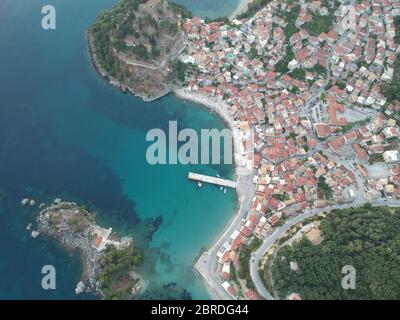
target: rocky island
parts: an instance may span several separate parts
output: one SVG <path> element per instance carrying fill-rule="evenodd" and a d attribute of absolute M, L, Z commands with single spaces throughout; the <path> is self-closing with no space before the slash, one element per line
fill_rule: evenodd
<path fill-rule="evenodd" d="M 136 267 L 141 263 L 141 255 L 133 243 L 131 238 L 121 238 L 110 229 L 105 229 L 96 224 L 95 214 L 91 213 L 74 203 L 66 202 L 54 203 L 41 211 L 37 219 L 39 233 L 55 239 L 67 250 L 71 252 L 79 251 L 83 268 L 81 280 L 76 286 L 76 293 L 90 292 L 104 299 L 131 299 L 138 293 L 141 287 L 141 282 L 135 271 Z"/>
<path fill-rule="evenodd" d="M 88 31 L 88 37 L 89 49 L 94 66 L 99 73 L 112 84 L 141 98 L 146 101 L 151 101 L 167 94 L 181 85 L 184 79 L 187 66 L 177 58 L 185 49 L 185 34 L 182 27 L 182 20 L 192 14 L 183 7 L 164 0 L 122 0 L 111 10 L 100 15 Z"/>

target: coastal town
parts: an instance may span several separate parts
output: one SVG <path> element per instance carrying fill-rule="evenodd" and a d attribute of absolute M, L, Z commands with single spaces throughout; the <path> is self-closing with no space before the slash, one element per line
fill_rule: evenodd
<path fill-rule="evenodd" d="M 10 304 L 12 312 L 21 310 L 42 315 L 41 301 L 77 301 L 90 316 L 108 309 L 110 303 L 129 308 L 137 319 L 231 318 L 249 319 L 268 315 L 276 308 L 282 318 L 286 312 L 298 317 L 298 309 L 327 301 L 365 310 L 382 302 L 400 300 L 400 0 L 96 0 L 80 1 L 0 0 L 0 37 L 2 45 L 0 64 L 0 213 L 2 250 L 0 256 L 0 301 L 22 303 L 29 301 L 29 308 L 15 308 L 15 303 Z M 83 313 L 75 308 L 63 308 L 74 317 Z M 343 308 L 330 308 L 342 315 Z"/>
<path fill-rule="evenodd" d="M 248 169 L 248 175 L 238 175 L 238 191 L 241 204 L 238 215 L 223 235 L 197 262 L 196 267 L 216 297 L 227 299 L 249 299 L 272 298 L 263 286 L 257 271 L 258 263 L 266 251 L 262 245 L 250 265 L 254 272 L 247 271 L 250 257 L 248 248 L 256 249 L 269 240 L 276 230 L 305 213 L 309 216 L 334 209 L 361 205 L 369 203 L 398 205 L 400 196 L 400 158 L 398 140 L 400 132 L 398 127 L 400 104 L 384 88 L 392 83 L 398 71 L 397 58 L 400 48 L 400 2 L 395 0 L 344 1 L 270 1 L 252 17 L 207 22 L 197 17 L 186 20 L 183 27 L 187 35 L 186 50 L 180 57 L 183 62 L 197 67 L 188 75 L 186 88 L 176 90 L 178 96 L 205 104 L 223 117 L 236 133 L 235 153 L 237 166 Z M 294 292 L 287 299 L 300 299 L 300 295 Z"/>
<path fill-rule="evenodd" d="M 201 104 L 220 116 L 232 131 L 237 180 L 228 184 L 237 190 L 239 202 L 238 212 L 217 240 L 195 261 L 195 268 L 203 278 L 210 293 L 215 299 L 274 299 L 260 275 L 269 252 L 273 251 L 275 244 L 293 227 L 305 220 L 338 209 L 360 207 L 366 204 L 377 206 L 400 206 L 400 150 L 399 146 L 400 96 L 399 72 L 400 68 L 400 0 L 281 1 L 269 0 L 243 1 L 231 18 L 203 19 L 192 15 L 182 7 L 159 0 L 144 1 L 121 2 L 121 6 L 100 18 L 91 32 L 94 39 L 90 46 L 93 62 L 102 75 L 108 77 L 111 83 L 149 101 L 171 92 L 180 98 Z M 161 69 L 165 84 L 162 88 L 151 86 L 151 93 L 139 88 L 137 76 L 148 80 Z M 112 24 L 113 29 L 108 38 L 109 52 L 99 52 L 98 38 L 103 40 L 101 30 Z M 303 234 L 315 247 L 324 240 L 317 225 Z M 201 182 L 217 179 L 189 173 L 189 179 Z M 171 31 L 172 35 L 159 35 L 157 20 Z M 105 61 L 112 62 L 118 66 L 114 73 L 106 72 Z M 132 23 L 144 32 L 133 37 L 129 33 Z M 284 299 L 301 300 L 299 292 L 290 292 Z M 113 25 L 112 13 L 124 21 L 120 26 Z M 167 54 L 165 59 L 155 54 L 159 45 Z M 132 3 L 136 11 L 127 15 L 121 8 L 131 9 Z M 151 41 L 138 51 L 143 37 Z M 168 14 L 168 21 L 164 21 L 163 12 Z M 156 29 L 157 37 L 148 36 Z M 129 30 L 121 33 L 121 27 Z M 137 83 L 133 88 L 128 83 Z"/>

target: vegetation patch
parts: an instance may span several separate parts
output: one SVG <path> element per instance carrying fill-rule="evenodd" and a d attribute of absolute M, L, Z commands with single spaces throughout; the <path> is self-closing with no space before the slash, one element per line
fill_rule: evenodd
<path fill-rule="evenodd" d="M 179 15 L 184 19 L 189 19 L 193 18 L 193 13 L 188 9 L 184 6 L 173 2 L 169 2 L 169 7 L 178 15 Z"/>
<path fill-rule="evenodd" d="M 246 286 L 249 288 L 253 289 L 254 287 L 250 274 L 250 264 L 251 254 L 255 251 L 261 246 L 262 242 L 261 240 L 257 239 L 253 239 L 251 243 L 243 248 L 240 254 L 240 266 L 237 275 L 239 278 L 246 281 Z"/>
<path fill-rule="evenodd" d="M 274 287 L 282 298 L 293 292 L 298 292 L 303 299 L 400 299 L 400 277 L 397 271 L 400 260 L 399 246 L 400 240 L 400 209 L 393 210 L 386 207 L 374 207 L 367 205 L 362 207 L 343 210 L 336 210 L 328 214 L 326 218 L 321 221 L 321 229 L 324 239 L 318 246 L 313 246 L 306 238 L 297 243 L 283 248 L 278 252 L 272 268 Z M 356 269 L 356 290 L 343 290 L 342 281 L 344 275 L 341 268 L 349 264 Z M 291 261 L 297 262 L 299 271 L 292 271 L 289 265 Z"/>
<path fill-rule="evenodd" d="M 392 81 L 389 83 L 382 85 L 382 93 L 387 99 L 389 103 L 396 101 L 400 101 L 400 55 L 398 55 L 397 60 L 394 67 L 394 73 Z M 396 43 L 400 45 L 400 16 L 399 16 L 395 18 L 396 30 Z"/>
<path fill-rule="evenodd" d="M 389 83 L 382 85 L 382 92 L 383 94 L 387 99 L 389 103 L 396 101 L 400 101 L 400 54 L 397 58 L 397 62 L 395 64 L 394 69 L 394 73 L 392 81 Z"/>
<path fill-rule="evenodd" d="M 318 74 L 319 76 L 326 77 L 327 71 L 327 69 L 318 63 L 312 68 L 308 70 L 310 71 L 310 72 Z"/>
<path fill-rule="evenodd" d="M 328 33 L 332 28 L 334 21 L 334 16 L 332 15 L 326 15 L 324 16 L 318 13 L 314 13 L 312 16 L 312 20 L 311 21 L 304 24 L 304 27 L 311 36 L 318 36 L 323 33 Z"/>
<path fill-rule="evenodd" d="M 295 57 L 293 50 L 293 47 L 290 45 L 288 45 L 286 50 L 286 54 L 284 58 L 279 61 L 275 66 L 275 70 L 279 73 L 281 73 L 283 74 L 288 72 L 289 70 L 288 66 L 289 62 L 293 60 Z"/>
<path fill-rule="evenodd" d="M 372 118 L 368 117 L 364 120 L 362 120 L 354 122 L 349 123 L 344 126 L 343 125 L 339 131 L 343 133 L 347 132 L 355 128 L 355 127 L 364 125 L 370 123 L 371 119 Z"/>
<path fill-rule="evenodd" d="M 296 26 L 295 24 L 300 12 L 301 7 L 299 4 L 294 6 L 288 11 L 283 14 L 283 18 L 284 18 L 287 24 L 287 25 L 284 30 L 285 35 L 287 42 L 295 33 L 299 32 L 299 30 Z"/>
<path fill-rule="evenodd" d="M 322 176 L 321 176 L 318 181 L 318 193 L 320 197 L 320 198 L 329 199 L 330 199 L 332 195 L 332 191 L 328 184 L 326 182 L 325 178 Z"/>
<path fill-rule="evenodd" d="M 123 299 L 128 299 L 132 297 L 133 291 L 139 280 L 132 276 L 132 271 L 141 263 L 142 257 L 140 253 L 131 245 L 124 249 L 118 250 L 115 246 L 111 245 L 107 247 L 105 254 L 100 259 L 99 264 L 101 269 L 97 275 L 97 280 L 99 281 L 100 287 L 105 296 L 104 298 L 108 300 Z"/>
<path fill-rule="evenodd" d="M 181 36 L 182 30 L 182 19 L 192 16 L 190 12 L 183 7 L 164 0 L 122 0 L 110 10 L 100 15 L 89 30 L 89 36 L 92 59 L 100 73 L 112 83 L 123 90 L 127 90 L 141 97 L 147 101 L 151 101 L 169 93 L 174 88 L 182 83 L 182 72 L 176 72 L 181 77 L 172 79 L 170 76 L 176 73 L 169 71 L 174 69 L 174 65 L 184 44 Z"/>
<path fill-rule="evenodd" d="M 382 154 L 373 154 L 369 156 L 369 163 L 371 164 L 379 162 L 384 162 L 384 159 Z"/>
<path fill-rule="evenodd" d="M 304 81 L 306 76 L 306 71 L 305 73 L 304 69 L 298 68 L 296 69 L 290 73 L 288 75 L 295 79 L 302 81 Z"/>

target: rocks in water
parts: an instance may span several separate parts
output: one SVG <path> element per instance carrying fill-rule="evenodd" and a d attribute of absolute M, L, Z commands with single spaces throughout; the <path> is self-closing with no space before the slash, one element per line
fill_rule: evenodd
<path fill-rule="evenodd" d="M 32 223 L 29 223 L 26 228 L 27 232 L 28 231 L 32 228 Z"/>
<path fill-rule="evenodd" d="M 41 234 L 37 231 L 35 230 L 34 229 L 31 233 L 31 237 L 35 239 L 36 238 Z"/>
<path fill-rule="evenodd" d="M 86 288 L 86 286 L 84 282 L 82 281 L 80 281 L 77 285 L 75 291 L 76 294 L 78 295 L 84 292 Z"/>
<path fill-rule="evenodd" d="M 25 198 L 21 200 L 21 206 L 27 206 L 25 205 L 35 206 L 36 203 L 34 199 Z"/>
<path fill-rule="evenodd" d="M 80 281 L 76 284 L 75 293 L 80 294 L 84 292 L 91 292 L 97 295 L 103 299 L 120 299 L 124 300 L 133 298 L 132 292 L 138 292 L 141 286 L 136 286 L 138 281 L 131 273 L 134 271 L 141 261 L 141 254 L 134 246 L 131 238 L 121 238 L 116 234 L 112 234 L 112 228 L 106 229 L 96 224 L 95 214 L 87 211 L 73 202 L 60 202 L 43 209 L 39 214 L 36 221 L 38 226 L 37 231 L 45 235 L 49 238 L 55 238 L 68 252 L 77 251 L 80 253 L 82 268 L 82 273 Z M 103 266 L 107 264 L 112 264 L 114 268 L 110 266 L 109 270 Z M 97 278 L 105 280 L 100 283 Z M 106 248 L 110 250 L 103 250 Z"/>

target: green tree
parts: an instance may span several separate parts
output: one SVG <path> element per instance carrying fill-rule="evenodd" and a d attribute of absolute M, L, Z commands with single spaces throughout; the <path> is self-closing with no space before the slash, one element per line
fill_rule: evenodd
<path fill-rule="evenodd" d="M 398 249 L 400 242 L 400 210 L 367 205 L 362 207 L 343 210 L 335 210 L 322 219 L 320 228 L 324 239 L 318 246 L 314 246 L 306 239 L 280 249 L 273 261 L 272 272 L 274 287 L 278 292 L 280 298 L 285 298 L 290 292 L 297 292 L 305 299 L 400 299 L 400 276 L 397 271 L 400 260 L 400 253 Z M 353 265 L 356 270 L 356 290 L 344 290 L 340 284 L 344 276 L 341 272 L 344 265 Z M 298 271 L 291 271 L 289 261 L 296 261 L 299 267 Z"/>

